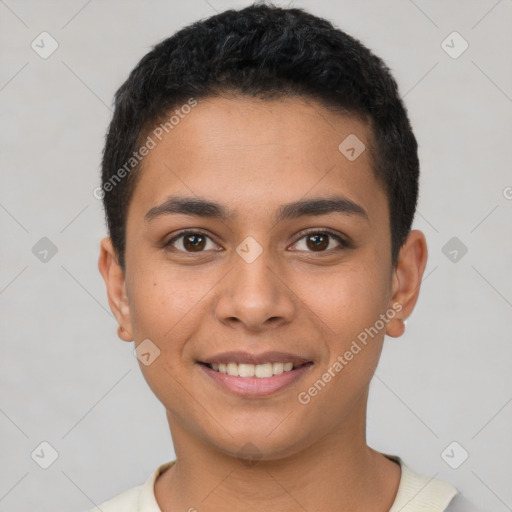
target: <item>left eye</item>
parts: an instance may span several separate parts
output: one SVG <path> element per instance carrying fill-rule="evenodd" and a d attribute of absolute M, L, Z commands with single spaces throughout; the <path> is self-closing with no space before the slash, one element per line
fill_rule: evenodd
<path fill-rule="evenodd" d="M 310 232 L 300 238 L 295 244 L 296 245 L 303 240 L 305 241 L 306 250 L 311 249 L 313 250 L 310 252 L 326 252 L 326 250 L 332 250 L 330 241 L 335 240 L 338 244 L 338 250 L 349 246 L 348 245 L 347 242 L 337 235 L 328 231 L 313 231 L 315 232 Z"/>

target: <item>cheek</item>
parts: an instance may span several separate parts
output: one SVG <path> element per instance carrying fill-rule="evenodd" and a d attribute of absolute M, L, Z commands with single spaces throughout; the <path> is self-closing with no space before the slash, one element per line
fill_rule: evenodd
<path fill-rule="evenodd" d="M 142 272 L 139 272 L 132 286 L 130 292 L 130 316 L 135 339 L 137 340 L 145 338 L 158 339 L 162 338 L 162 334 L 173 325 L 173 318 L 176 314 L 174 305 L 171 300 L 172 294 L 166 283 L 158 276 L 151 274 L 146 275 Z M 179 296 L 178 292 L 174 296 Z"/>
<path fill-rule="evenodd" d="M 312 311 L 322 320 L 328 334 L 331 338 L 346 342 L 350 338 L 355 337 L 361 330 L 374 324 L 382 312 L 386 309 L 389 292 L 389 283 L 378 266 L 371 262 L 366 264 L 362 257 L 356 262 L 340 266 L 338 270 L 302 283 L 300 295 Z"/>
<path fill-rule="evenodd" d="M 332 275 L 319 285 L 308 304 L 328 328 L 324 340 L 328 350 L 328 357 L 300 390 L 301 394 L 297 397 L 300 404 L 314 417 L 320 414 L 324 418 L 322 428 L 329 429 L 342 419 L 360 399 L 362 395 L 367 389 L 379 360 L 383 344 L 385 329 L 380 316 L 387 309 L 388 289 L 388 281 L 377 264 L 364 264 L 361 259 L 357 264 L 345 266 L 340 272 Z"/>
<path fill-rule="evenodd" d="M 157 265 L 153 262 L 146 271 L 141 269 L 134 278 L 130 290 L 130 315 L 134 338 L 139 342 L 146 338 L 153 340 L 158 346 L 164 356 L 168 355 L 167 361 L 177 361 L 177 355 L 187 350 L 187 342 L 194 334 L 207 314 L 209 293 L 213 293 L 213 287 L 218 280 L 211 271 L 209 275 L 195 270 L 173 269 L 165 265 Z"/>

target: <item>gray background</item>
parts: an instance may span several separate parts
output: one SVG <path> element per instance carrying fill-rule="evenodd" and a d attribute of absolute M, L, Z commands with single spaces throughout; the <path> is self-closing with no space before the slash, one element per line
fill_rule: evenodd
<path fill-rule="evenodd" d="M 188 23 L 231 7 L 239 8 L 251 2 L 219 0 L 159 1 L 5 1 L 0 1 L 1 66 L 0 70 L 1 158 L 0 216 L 1 238 L 0 296 L 2 345 L 0 403 L 0 511 L 84 511 L 130 487 L 144 482 L 157 465 L 175 458 L 164 411 L 143 380 L 131 344 L 119 340 L 97 264 L 100 240 L 106 234 L 101 203 L 91 193 L 99 183 L 99 166 L 104 134 L 110 119 L 112 95 L 136 63 L 155 44 Z M 274 2 L 303 7 L 328 19 L 361 40 L 388 63 L 401 87 L 420 146 L 422 167 L 421 196 L 415 226 L 425 232 L 431 250 L 420 299 L 403 338 L 388 338 L 372 385 L 368 417 L 368 441 L 376 450 L 400 455 L 413 470 L 452 482 L 485 511 L 512 511 L 512 438 L 511 333 L 512 323 L 511 235 L 512 199 L 512 59 L 512 4 L 511 0 L 445 1 L 329 1 Z M 46 30 L 60 46 L 45 60 L 30 45 Z M 32 249 L 43 236 L 49 238 L 59 251 L 41 262 Z M 40 443 L 46 440 L 59 456 L 46 470 L 39 465 L 51 462 L 51 450 Z M 453 236 L 459 246 L 456 261 L 450 247 L 442 249 Z M 463 40 L 447 36 L 456 30 L 470 46 L 459 56 Z M 462 458 L 466 450 L 469 458 L 455 470 Z M 464 256 L 460 250 L 462 242 L 469 250 Z"/>

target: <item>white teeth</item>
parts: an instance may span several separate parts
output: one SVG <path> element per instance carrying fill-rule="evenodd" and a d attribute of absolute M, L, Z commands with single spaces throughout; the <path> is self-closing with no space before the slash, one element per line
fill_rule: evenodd
<path fill-rule="evenodd" d="M 284 364 L 282 363 L 273 363 L 273 374 L 275 375 L 279 375 L 283 373 L 284 369 Z"/>
<path fill-rule="evenodd" d="M 238 365 L 238 375 L 242 377 L 254 377 L 255 373 L 255 365 L 249 364 L 242 364 L 242 363 Z"/>
<path fill-rule="evenodd" d="M 227 371 L 228 375 L 234 376 L 238 376 L 238 364 L 236 363 L 228 363 L 227 366 Z"/>
<path fill-rule="evenodd" d="M 293 363 L 289 362 L 285 363 L 277 362 L 274 363 L 270 362 L 256 365 L 252 364 L 238 363 L 231 362 L 227 363 L 211 364 L 212 369 L 219 372 L 233 376 L 248 377 L 267 378 L 293 370 Z"/>
<path fill-rule="evenodd" d="M 267 378 L 272 376 L 273 374 L 273 364 L 271 363 L 263 363 L 265 364 L 260 364 L 255 366 L 255 376 L 259 378 Z"/>

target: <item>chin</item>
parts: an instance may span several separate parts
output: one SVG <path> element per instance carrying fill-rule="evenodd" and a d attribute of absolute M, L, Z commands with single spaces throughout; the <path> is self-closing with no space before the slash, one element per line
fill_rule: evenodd
<path fill-rule="evenodd" d="M 221 440 L 217 439 L 211 439 L 211 443 L 214 448 L 226 455 L 232 457 L 245 461 L 250 465 L 254 464 L 258 461 L 274 461 L 284 459 L 292 456 L 305 448 L 308 444 L 304 440 L 300 440 L 299 436 L 291 428 L 285 428 L 280 436 L 275 430 L 269 436 L 268 431 L 254 430 L 239 432 L 230 437 Z"/>

